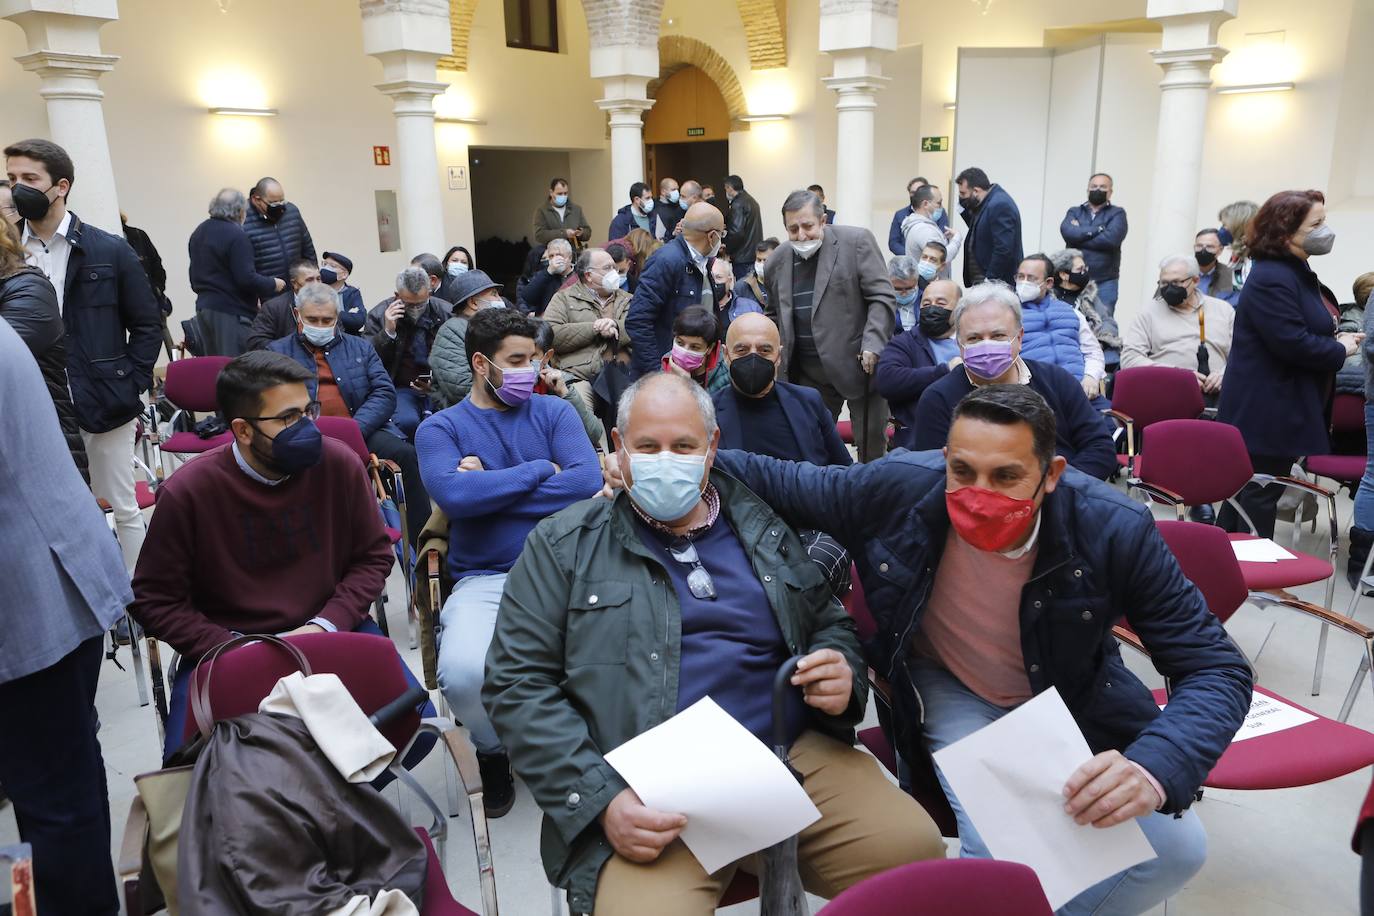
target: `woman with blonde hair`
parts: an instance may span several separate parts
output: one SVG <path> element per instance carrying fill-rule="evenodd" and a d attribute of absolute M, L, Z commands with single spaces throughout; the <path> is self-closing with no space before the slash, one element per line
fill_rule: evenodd
<path fill-rule="evenodd" d="M 1219 230 L 1218 235 L 1222 244 L 1230 249 L 1229 265 L 1232 271 L 1233 289 L 1237 295 L 1243 287 L 1250 263 L 1247 236 L 1251 222 L 1261 207 L 1251 200 L 1241 200 L 1229 204 L 1221 208 L 1218 213 Z"/>

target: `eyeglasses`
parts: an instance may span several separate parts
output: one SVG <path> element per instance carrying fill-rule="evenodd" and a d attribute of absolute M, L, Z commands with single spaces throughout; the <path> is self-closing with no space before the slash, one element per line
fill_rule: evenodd
<path fill-rule="evenodd" d="M 668 546 L 668 551 L 675 561 L 693 567 L 688 575 L 687 581 L 688 587 L 693 597 L 705 600 L 715 600 L 717 595 L 712 578 L 709 573 L 702 565 L 694 545 L 689 539 L 682 538 Z"/>
<path fill-rule="evenodd" d="M 321 405 L 319 401 L 310 401 L 303 410 L 293 408 L 275 416 L 255 417 L 249 417 L 241 418 L 251 423 L 271 420 L 281 421 L 284 426 L 292 426 L 304 418 L 308 418 L 312 421 L 318 419 L 321 414 Z"/>

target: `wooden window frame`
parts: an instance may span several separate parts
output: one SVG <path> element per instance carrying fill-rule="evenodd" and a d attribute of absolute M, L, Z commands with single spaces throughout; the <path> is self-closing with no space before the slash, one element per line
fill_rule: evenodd
<path fill-rule="evenodd" d="M 506 46 L 510 48 L 555 53 L 559 53 L 559 38 L 557 0 L 516 0 L 521 14 L 516 27 L 514 40 L 512 36 L 512 23 L 506 21 Z M 533 3 L 547 3 L 552 43 L 548 46 L 535 44 L 533 40 L 532 7 Z"/>

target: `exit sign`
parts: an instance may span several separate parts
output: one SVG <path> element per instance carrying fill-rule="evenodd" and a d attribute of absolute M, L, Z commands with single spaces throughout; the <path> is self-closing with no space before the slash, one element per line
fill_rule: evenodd
<path fill-rule="evenodd" d="M 949 136 L 931 136 L 921 138 L 921 152 L 945 152 L 949 151 Z"/>
<path fill-rule="evenodd" d="M 389 146 L 373 146 L 374 164 L 378 166 L 389 166 L 391 162 Z"/>
<path fill-rule="evenodd" d="M 705 135 L 705 127 L 689 127 L 687 130 L 687 137 L 699 137 Z"/>

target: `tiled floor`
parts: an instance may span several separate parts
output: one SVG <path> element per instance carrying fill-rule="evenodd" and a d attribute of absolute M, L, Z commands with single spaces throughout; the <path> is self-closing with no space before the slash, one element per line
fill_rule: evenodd
<path fill-rule="evenodd" d="M 1202 872 L 1168 905 L 1169 914 L 1245 914 L 1249 916 L 1338 916 L 1357 913 L 1358 860 L 1348 845 L 1354 817 L 1371 779 L 1365 770 L 1315 787 L 1263 792 L 1208 791 L 1198 810 L 1209 831 L 1210 857 Z M 1244 607 L 1227 627 L 1245 650 L 1253 655 L 1272 623 L 1275 628 L 1257 665 L 1261 684 L 1323 713 L 1335 715 L 1359 659 L 1360 647 L 1354 640 L 1332 631 L 1322 696 L 1308 696 L 1318 627 L 1296 615 Z M 116 851 L 133 790 L 131 776 L 158 766 L 157 740 L 151 707 L 139 708 L 132 674 L 106 664 L 98 698 L 115 833 L 110 846 Z M 516 916 L 550 913 L 550 894 L 538 857 L 539 813 L 529 794 L 522 787 L 514 811 L 491 826 L 502 912 Z M 479 907 L 469 817 L 464 813 L 449 821 L 447 875 L 462 903 Z M 439 754 L 431 754 L 417 774 L 442 805 L 444 786 Z M 1374 703 L 1367 685 L 1354 707 L 1351 724 L 1374 729 Z M 392 575 L 392 633 L 403 634 L 400 578 Z M 12 841 L 16 832 L 8 808 L 0 810 L 0 846 Z M 1342 579 L 1337 588 L 1336 607 L 1343 612 L 1351 596 Z M 1160 678 L 1126 655 L 1151 686 L 1160 686 Z M 1321 602 L 1320 585 L 1296 590 L 1301 597 Z M 1374 622 L 1374 600 L 1366 601 L 1358 615 L 1364 622 Z M 1350 501 L 1342 496 L 1339 507 L 1343 531 L 1350 518 Z M 741 915 L 758 911 L 756 904 L 743 904 L 724 912 Z M 419 672 L 418 652 L 404 651 L 408 662 Z M 1321 550 L 1314 535 L 1306 533 L 1304 545 Z M 1281 524 L 1279 539 L 1286 544 L 1291 528 Z M 121 650 L 120 661 L 129 666 L 128 650 Z M 410 810 L 418 820 L 420 807 L 412 803 Z"/>

